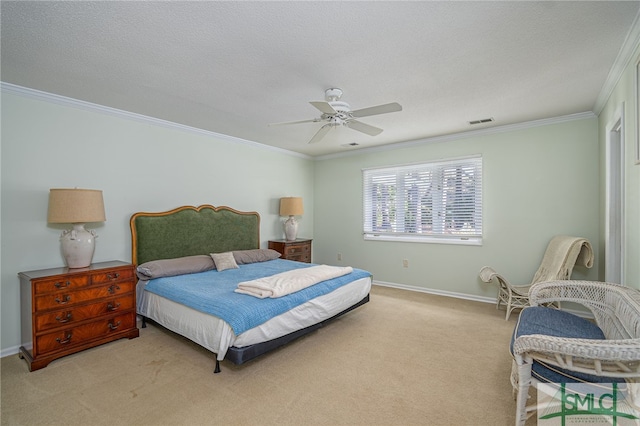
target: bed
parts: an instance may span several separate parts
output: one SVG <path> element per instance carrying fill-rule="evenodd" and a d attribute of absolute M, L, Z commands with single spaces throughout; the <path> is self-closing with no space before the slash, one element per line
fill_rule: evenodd
<path fill-rule="evenodd" d="M 132 262 L 136 265 L 139 279 L 137 286 L 137 312 L 142 318 L 142 328 L 150 320 L 191 340 L 216 354 L 215 373 L 220 372 L 220 361 L 227 360 L 235 364 L 242 364 L 319 328 L 328 322 L 368 302 L 372 281 L 371 273 L 353 267 L 351 272 L 281 297 L 262 298 L 236 292 L 237 284 L 233 280 L 242 280 L 247 277 L 259 280 L 287 274 L 303 274 L 324 266 L 284 260 L 272 250 L 260 249 L 260 215 L 256 212 L 244 212 L 222 206 L 202 205 L 198 207 L 184 206 L 169 211 L 152 213 L 142 212 L 133 214 L 130 220 L 132 243 Z M 276 313 L 269 316 L 263 312 L 273 305 L 278 307 Z M 223 264 L 231 258 L 237 265 L 223 270 Z M 241 299 L 240 308 L 229 308 Z M 241 315 L 230 319 L 224 315 Z M 222 309 L 220 314 L 212 309 Z"/>

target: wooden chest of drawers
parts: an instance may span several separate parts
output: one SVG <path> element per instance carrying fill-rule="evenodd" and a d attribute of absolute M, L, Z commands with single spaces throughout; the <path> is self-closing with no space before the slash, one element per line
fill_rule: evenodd
<path fill-rule="evenodd" d="M 139 331 L 136 325 L 136 295 L 135 291 L 136 279 L 134 266 L 124 262 L 113 261 L 93 264 L 89 267 L 76 269 L 60 268 L 23 272 L 19 273 L 21 292 L 21 336 L 23 344 L 20 348 L 20 356 L 28 361 L 30 372 L 45 367 L 53 360 L 73 353 L 124 337 L 131 338 L 138 337 Z"/>
<path fill-rule="evenodd" d="M 267 248 L 279 251 L 282 255 L 282 259 L 292 260 L 309 263 L 311 262 L 311 239 L 297 239 L 292 241 L 282 240 L 270 240 Z"/>

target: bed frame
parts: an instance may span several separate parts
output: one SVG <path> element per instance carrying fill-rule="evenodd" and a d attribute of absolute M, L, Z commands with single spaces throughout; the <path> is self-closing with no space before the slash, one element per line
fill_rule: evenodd
<path fill-rule="evenodd" d="M 243 212 L 224 206 L 202 205 L 198 207 L 184 206 L 169 211 L 154 213 L 142 212 L 133 214 L 130 220 L 132 243 L 132 264 L 138 265 L 149 261 L 238 250 L 260 249 L 260 215 L 256 212 Z M 330 321 L 368 302 L 369 294 L 360 301 L 334 316 L 321 322 L 272 340 L 239 348 L 231 346 L 223 358 L 239 365 L 290 342 L 323 326 Z M 220 372 L 219 360 L 216 360 L 215 374 Z M 149 319 L 143 317 L 143 329 Z"/>

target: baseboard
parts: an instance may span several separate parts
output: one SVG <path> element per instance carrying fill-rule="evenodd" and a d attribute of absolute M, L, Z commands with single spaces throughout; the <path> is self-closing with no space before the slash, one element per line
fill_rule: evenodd
<path fill-rule="evenodd" d="M 376 285 L 418 292 L 450 297 L 486 303 L 496 304 L 497 300 L 496 298 L 487 297 L 467 294 L 436 289 L 412 286 L 401 284 L 379 281 L 374 280 L 373 285 Z"/>
<path fill-rule="evenodd" d="M 486 297 L 461 293 L 447 291 L 443 290 L 427 288 L 387 282 L 373 280 L 373 285 L 395 288 L 405 290 L 431 294 L 479 302 L 484 303 L 497 304 L 497 298 Z M 574 309 L 565 307 L 563 310 L 583 318 L 592 319 L 594 318 L 592 313 L 587 310 Z M 515 311 L 517 315 L 519 311 Z"/>
<path fill-rule="evenodd" d="M 19 353 L 19 346 L 12 346 L 14 347 L 7 348 L 0 351 L 0 358 L 2 358 L 8 356 L 14 355 Z"/>

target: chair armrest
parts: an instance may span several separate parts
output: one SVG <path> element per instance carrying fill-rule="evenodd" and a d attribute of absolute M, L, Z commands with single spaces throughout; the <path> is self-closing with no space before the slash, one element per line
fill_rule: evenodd
<path fill-rule="evenodd" d="M 536 283 L 531 286 L 529 294 L 530 302 L 532 306 L 547 304 L 556 301 L 567 301 L 579 303 L 589 307 L 593 304 L 600 305 L 606 303 L 606 293 L 626 288 L 619 284 L 590 281 L 561 280 L 551 281 Z"/>
<path fill-rule="evenodd" d="M 640 339 L 599 340 L 557 337 L 537 334 L 535 335 L 524 335 L 517 338 L 513 345 L 513 353 L 517 360 L 530 359 L 543 361 L 561 368 L 604 376 L 617 377 L 640 377 Z"/>
<path fill-rule="evenodd" d="M 506 287 L 518 295 L 526 297 L 529 291 L 530 285 L 513 285 L 503 276 L 499 274 L 492 268 L 488 266 L 484 266 L 479 272 L 479 276 L 482 281 L 488 283 L 495 279 L 499 285 Z"/>
<path fill-rule="evenodd" d="M 507 281 L 504 277 L 500 275 L 492 268 L 488 266 L 483 266 L 479 272 L 479 276 L 482 281 L 487 283 L 491 282 L 494 278 L 500 279 L 505 282 L 507 282 Z"/>

